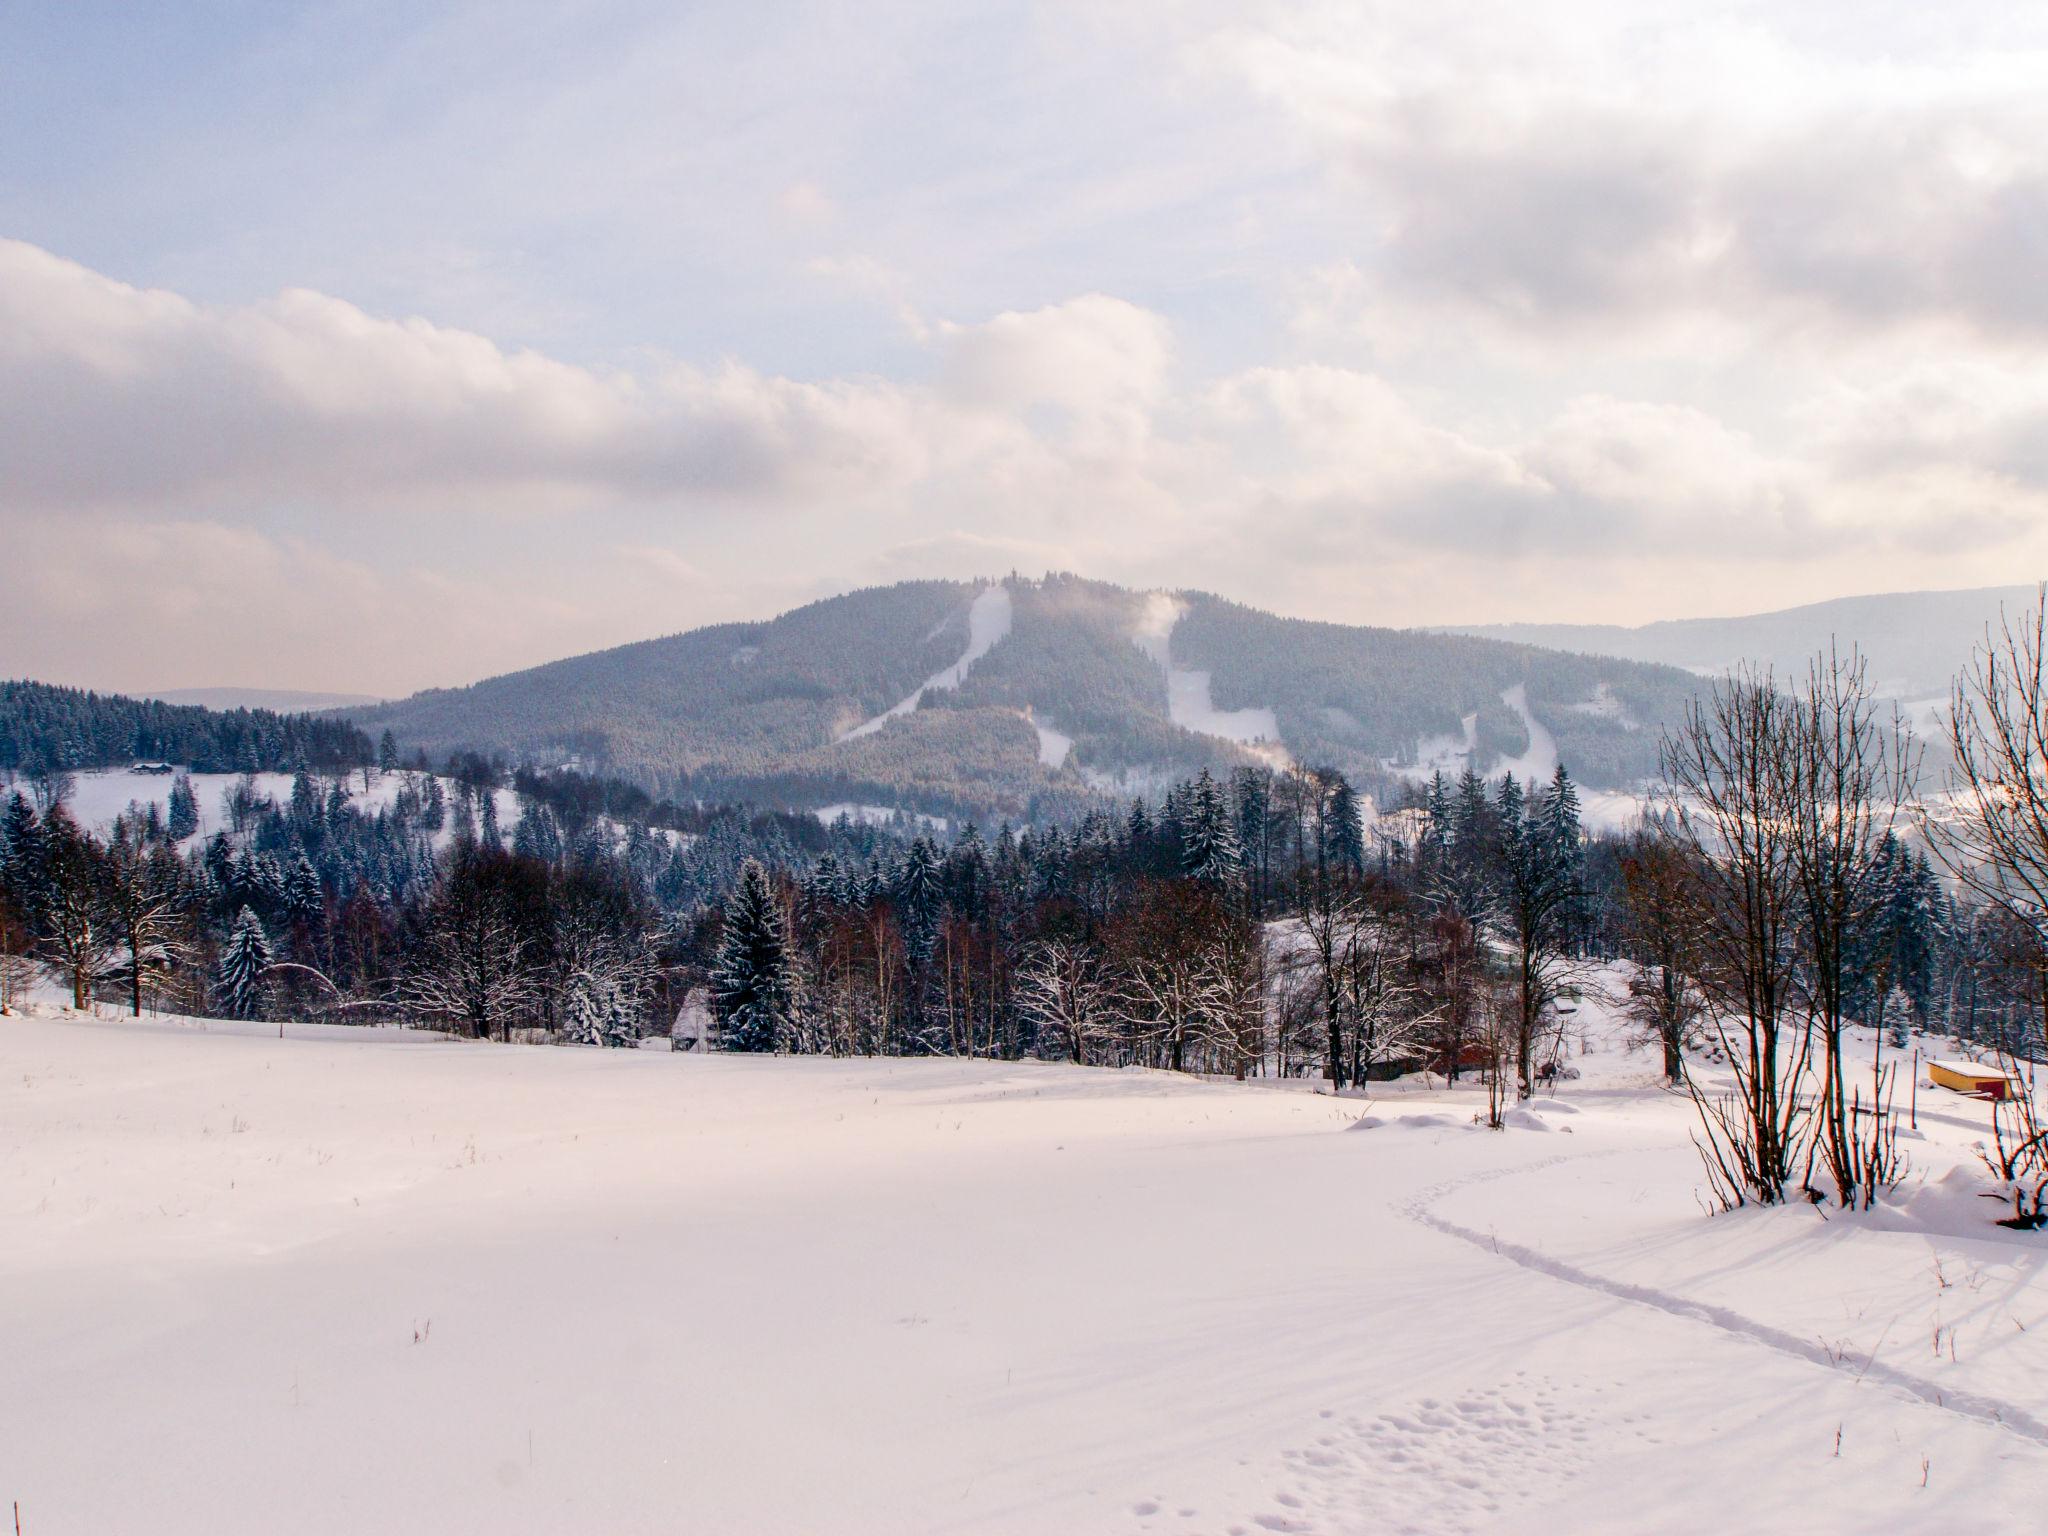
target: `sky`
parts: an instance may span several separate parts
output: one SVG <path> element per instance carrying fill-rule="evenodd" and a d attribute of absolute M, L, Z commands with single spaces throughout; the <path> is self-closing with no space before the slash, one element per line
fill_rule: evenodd
<path fill-rule="evenodd" d="M 174 8 L 80 1 L 0 8 L 0 673 L 128 691 L 225 685 L 401 694 L 900 579 L 1068 570 L 1141 587 L 1196 587 L 1292 615 L 1355 623 L 1622 622 L 1753 611 L 1858 592 L 2010 583 L 2048 575 L 2048 8 L 2002 4 L 1415 3 L 717 3 L 200 0 Z"/>

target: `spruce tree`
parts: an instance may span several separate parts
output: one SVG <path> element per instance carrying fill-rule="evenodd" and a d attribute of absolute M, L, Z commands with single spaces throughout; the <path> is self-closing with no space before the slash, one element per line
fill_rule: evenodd
<path fill-rule="evenodd" d="M 738 884 L 725 906 L 723 935 L 711 978 L 711 1010 L 720 1025 L 723 1049 L 759 1053 L 773 1050 L 790 1022 L 792 1002 L 791 959 L 783 916 L 762 864 L 751 858 L 743 866 Z"/>
<path fill-rule="evenodd" d="M 260 1000 L 263 975 L 271 960 L 270 946 L 262 925 L 254 911 L 246 905 L 241 908 L 221 952 L 214 987 L 217 1004 L 227 1016 L 241 1018 L 252 1017 Z"/>
<path fill-rule="evenodd" d="M 377 760 L 380 773 L 387 774 L 397 769 L 399 760 L 398 751 L 393 732 L 387 727 L 379 739 Z"/>
<path fill-rule="evenodd" d="M 1234 883 L 1242 867 L 1242 855 L 1229 807 L 1210 772 L 1205 768 L 1193 784 L 1176 787 L 1181 796 L 1179 816 L 1182 873 L 1192 879 L 1224 887 Z"/>
<path fill-rule="evenodd" d="M 169 790 L 167 814 L 167 833 L 172 842 L 181 842 L 199 831 L 199 811 L 196 795 L 188 775 L 179 774 Z"/>
<path fill-rule="evenodd" d="M 1347 778 L 1340 772 L 1330 770 L 1329 775 L 1329 796 L 1324 819 L 1325 855 L 1332 866 L 1355 875 L 1363 875 L 1365 857 L 1362 813 L 1356 793 Z"/>

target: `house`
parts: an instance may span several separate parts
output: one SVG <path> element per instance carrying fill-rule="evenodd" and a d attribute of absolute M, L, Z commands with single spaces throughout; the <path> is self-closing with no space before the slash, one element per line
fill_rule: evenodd
<path fill-rule="evenodd" d="M 175 774 L 179 770 L 176 766 L 167 762 L 153 761 L 135 761 L 130 771 L 139 774 L 158 776 L 167 776 Z"/>

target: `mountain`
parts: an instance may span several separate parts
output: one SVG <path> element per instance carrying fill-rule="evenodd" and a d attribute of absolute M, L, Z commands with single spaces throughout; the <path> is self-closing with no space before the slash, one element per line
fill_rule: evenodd
<path fill-rule="evenodd" d="M 572 761 L 681 798 L 744 798 L 791 805 L 888 804 L 945 814 L 1053 817 L 1202 768 L 1290 758 L 1342 768 L 1380 795 L 1442 763 L 1456 771 L 1468 750 L 1484 768 L 1546 774 L 1558 755 L 1589 785 L 1625 786 L 1654 772 L 1658 724 L 1674 718 L 1697 683 L 1674 669 L 1470 637 L 1291 620 L 1198 592 L 1147 594 L 1066 575 L 976 583 L 923 581 L 853 592 L 761 622 L 717 625 L 346 713 L 371 734 L 390 728 L 405 753 L 474 750 L 542 763 Z"/>
<path fill-rule="evenodd" d="M 1959 590 L 1906 592 L 1852 597 L 1740 617 L 1665 621 L 1633 627 L 1591 624 L 1510 624 L 1462 627 L 1436 631 L 1666 664 L 1704 675 L 1718 674 L 1740 660 L 1769 665 L 1782 680 L 1804 677 L 1810 659 L 1833 641 L 1860 646 L 1869 664 L 1870 682 L 1880 695 L 1910 701 L 1944 699 L 2002 609 L 2015 615 L 2033 607 L 2037 590 L 2030 585 Z"/>
<path fill-rule="evenodd" d="M 279 713 L 298 713 L 366 706 L 381 702 L 377 695 L 266 688 L 203 687 L 155 691 L 144 696 L 172 705 L 201 707 L 215 711 L 264 710 Z"/>

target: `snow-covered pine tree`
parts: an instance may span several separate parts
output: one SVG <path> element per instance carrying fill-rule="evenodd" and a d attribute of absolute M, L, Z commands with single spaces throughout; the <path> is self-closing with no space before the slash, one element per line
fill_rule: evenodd
<path fill-rule="evenodd" d="M 906 951 L 914 965 L 922 965 L 931 955 L 942 916 L 945 899 L 945 865 L 930 837 L 920 836 L 912 841 L 895 884 L 894 894 Z"/>
<path fill-rule="evenodd" d="M 324 914 L 324 895 L 319 877 L 305 849 L 301 847 L 297 852 L 285 877 L 284 909 L 291 922 L 309 924 L 317 922 Z"/>
<path fill-rule="evenodd" d="M 724 930 L 711 978 L 711 1009 L 720 1026 L 722 1048 L 734 1051 L 761 1052 L 773 1050 L 790 1021 L 792 985 L 789 945 L 783 915 L 765 870 L 758 860 L 748 859 L 741 869 L 740 880 L 724 908 Z"/>
<path fill-rule="evenodd" d="M 1238 842 L 1230 809 L 1212 775 L 1205 767 L 1191 786 L 1183 786 L 1179 819 L 1182 873 L 1189 878 L 1221 886 L 1233 884 L 1242 868 L 1242 851 Z"/>
<path fill-rule="evenodd" d="M 563 1035 L 574 1042 L 601 1047 L 632 1048 L 638 1044 L 638 1026 L 632 1007 L 619 986 L 584 973 L 572 981 L 565 1007 Z"/>
<path fill-rule="evenodd" d="M 167 833 L 172 842 L 181 842 L 199 830 L 199 810 L 196 795 L 188 775 L 178 774 L 170 787 L 167 809 Z"/>
<path fill-rule="evenodd" d="M 271 961 L 270 945 L 260 920 L 252 908 L 244 904 L 236 918 L 220 954 L 214 989 L 217 1004 L 228 1017 L 252 1018 L 260 1001 L 264 974 Z"/>
<path fill-rule="evenodd" d="M 399 760 L 398 751 L 393 732 L 388 728 L 383 731 L 378 744 L 378 765 L 380 773 L 387 774 L 397 769 Z"/>
<path fill-rule="evenodd" d="M 1569 949 L 1575 954 L 1584 951 L 1589 917 L 1587 909 L 1586 858 L 1578 792 L 1564 764 L 1559 762 L 1542 805 L 1543 837 L 1545 848 L 1567 893 L 1559 918 L 1565 926 Z"/>
<path fill-rule="evenodd" d="M 302 764 L 295 772 L 290 795 L 290 812 L 293 822 L 302 829 L 308 828 L 321 819 L 322 801 L 308 769 Z"/>

